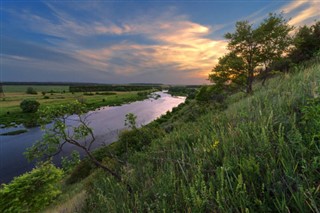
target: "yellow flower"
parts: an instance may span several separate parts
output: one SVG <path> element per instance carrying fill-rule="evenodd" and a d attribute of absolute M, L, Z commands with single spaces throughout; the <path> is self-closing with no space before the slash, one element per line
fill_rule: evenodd
<path fill-rule="evenodd" d="M 212 145 L 212 149 L 214 149 L 219 145 L 219 141 L 217 140 L 216 139 Z"/>

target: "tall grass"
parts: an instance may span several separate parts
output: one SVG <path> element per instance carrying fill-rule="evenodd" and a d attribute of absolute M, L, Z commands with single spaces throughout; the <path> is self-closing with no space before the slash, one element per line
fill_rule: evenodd
<path fill-rule="evenodd" d="M 308 66 L 305 70 L 277 77 L 269 81 L 265 87 L 256 85 L 255 94 L 247 97 L 240 94 L 236 94 L 228 98 L 228 108 L 223 111 L 210 110 L 195 121 L 182 124 L 164 137 L 153 140 L 149 147 L 128 157 L 126 164 L 122 166 L 120 171 L 125 182 L 132 186 L 134 193 L 130 195 L 123 185 L 102 173 L 95 178 L 88 190 L 88 194 L 84 211 L 97 212 L 320 212 L 320 103 L 319 99 L 320 67 L 319 62 Z"/>

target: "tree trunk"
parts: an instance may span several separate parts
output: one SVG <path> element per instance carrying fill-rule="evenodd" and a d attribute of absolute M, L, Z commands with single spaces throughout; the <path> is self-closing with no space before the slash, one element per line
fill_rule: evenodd
<path fill-rule="evenodd" d="M 254 77 L 253 74 L 254 70 L 252 69 L 250 69 L 248 74 L 247 81 L 247 87 L 246 91 L 249 95 L 250 94 L 254 91 L 252 90 L 253 78 Z"/>
<path fill-rule="evenodd" d="M 114 177 L 120 182 L 122 182 L 122 180 L 121 176 L 111 170 L 107 167 L 105 166 L 93 157 L 89 151 L 87 150 L 85 150 L 85 151 L 93 163 L 97 166 L 101 168 L 105 171 L 110 174 Z M 126 184 L 127 190 L 128 190 L 131 195 L 133 191 L 132 190 L 131 186 L 128 184 Z"/>
<path fill-rule="evenodd" d="M 271 70 L 270 68 L 266 67 L 265 71 L 264 71 L 262 76 L 263 76 L 262 82 L 262 86 L 265 86 L 265 83 Z"/>

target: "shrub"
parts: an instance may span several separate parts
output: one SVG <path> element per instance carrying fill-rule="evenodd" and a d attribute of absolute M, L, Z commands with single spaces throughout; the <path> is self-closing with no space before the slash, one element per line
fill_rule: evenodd
<path fill-rule="evenodd" d="M 78 182 L 89 176 L 92 171 L 95 167 L 88 159 L 83 159 L 85 160 L 80 161 L 80 163 L 76 166 L 75 167 L 71 172 L 70 176 L 66 179 L 66 183 L 69 184 L 73 184 Z"/>
<path fill-rule="evenodd" d="M 126 130 L 122 131 L 119 136 L 119 140 L 117 144 L 117 150 L 116 152 L 120 155 L 127 153 L 138 151 L 142 150 L 150 144 L 152 140 L 163 136 L 164 132 L 159 128 L 153 127 L 145 127 L 138 129 Z"/>
<path fill-rule="evenodd" d="M 46 94 L 46 93 L 47 92 L 43 91 L 41 92 L 44 97 Z"/>
<path fill-rule="evenodd" d="M 15 178 L 10 184 L 4 184 L 0 190 L 0 212 L 36 212 L 42 209 L 50 203 L 60 192 L 54 185 L 61 179 L 63 172 L 50 163 L 46 163 L 41 166 L 34 168 L 32 171 Z"/>
<path fill-rule="evenodd" d="M 62 157 L 61 160 L 62 168 L 65 172 L 69 172 L 77 166 L 80 162 L 80 156 L 79 152 L 78 152 L 74 150 L 73 150 L 70 157 Z"/>
<path fill-rule="evenodd" d="M 94 93 L 88 92 L 84 92 L 83 95 L 90 96 L 94 96 Z"/>
<path fill-rule="evenodd" d="M 42 98 L 46 99 L 50 99 L 50 97 L 49 96 L 45 96 Z"/>
<path fill-rule="evenodd" d="M 20 103 L 20 108 L 21 108 L 23 112 L 28 113 L 33 113 L 37 111 L 40 105 L 40 103 L 35 100 L 26 99 L 24 100 Z"/>
<path fill-rule="evenodd" d="M 28 87 L 26 91 L 27 94 L 37 94 L 36 90 L 34 88 L 30 87 Z"/>

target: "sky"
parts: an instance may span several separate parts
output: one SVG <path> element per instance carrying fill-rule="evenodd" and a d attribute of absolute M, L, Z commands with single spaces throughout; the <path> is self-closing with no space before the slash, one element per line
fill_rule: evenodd
<path fill-rule="evenodd" d="M 32 0 L 2 0 L 0 9 L 1 15 L 1 46 L 0 50 L 1 64 L 0 81 L 55 82 L 81 82 L 114 83 L 120 84 L 127 83 L 198 84 L 208 84 L 207 78 L 209 73 L 217 62 L 218 58 L 225 55 L 227 42 L 224 38 L 225 33 L 234 31 L 235 22 L 246 20 L 255 25 L 259 24 L 270 12 L 281 13 L 288 20 L 289 24 L 300 26 L 305 24 L 309 25 L 320 19 L 320 1 L 245 0 L 192 0 L 178 1 L 166 0 L 161 1 L 149 0 L 137 0 L 89 1 L 75 0 L 71 1 L 61 0 L 48 1 Z"/>

